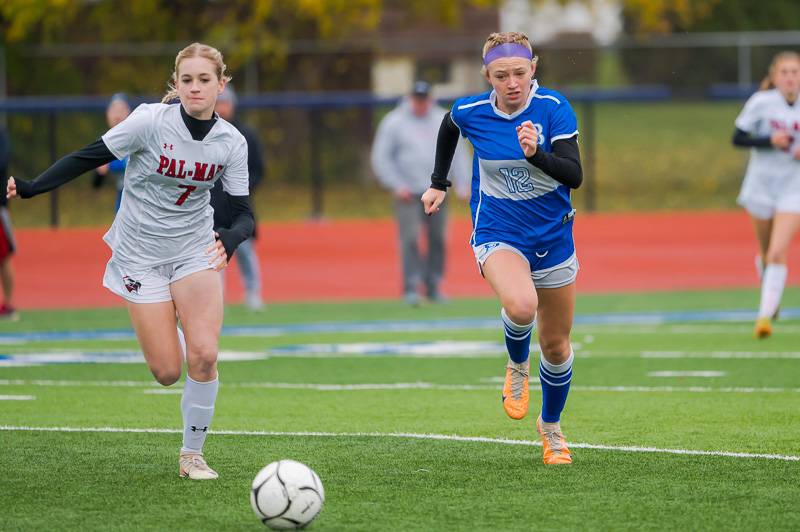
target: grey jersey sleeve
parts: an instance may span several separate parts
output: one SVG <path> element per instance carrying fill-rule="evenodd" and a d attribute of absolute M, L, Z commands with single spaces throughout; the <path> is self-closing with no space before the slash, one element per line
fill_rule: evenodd
<path fill-rule="evenodd" d="M 763 92 L 757 92 L 749 98 L 744 107 L 736 119 L 735 124 L 736 128 L 749 133 L 754 133 L 758 124 L 763 118 L 765 100 Z"/>
<path fill-rule="evenodd" d="M 248 153 L 247 143 L 243 136 L 239 135 L 236 145 L 232 151 L 232 155 L 227 168 L 221 177 L 223 188 L 225 192 L 232 196 L 249 196 L 249 190 Z"/>
<path fill-rule="evenodd" d="M 146 145 L 153 127 L 154 116 L 153 111 L 153 105 L 147 104 L 141 104 L 131 114 L 120 123 L 108 131 L 102 136 L 102 140 L 115 157 L 120 161 L 132 153 L 140 150 Z"/>

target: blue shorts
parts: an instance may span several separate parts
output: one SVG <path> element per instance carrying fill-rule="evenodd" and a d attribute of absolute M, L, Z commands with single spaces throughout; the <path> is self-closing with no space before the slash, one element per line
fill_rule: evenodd
<path fill-rule="evenodd" d="M 571 233 L 568 238 L 563 238 L 559 241 L 548 246 L 526 248 L 506 242 L 501 238 L 472 246 L 481 274 L 483 265 L 492 254 L 500 250 L 508 250 L 521 256 L 530 266 L 532 279 L 536 288 L 558 288 L 574 282 L 580 269 Z"/>

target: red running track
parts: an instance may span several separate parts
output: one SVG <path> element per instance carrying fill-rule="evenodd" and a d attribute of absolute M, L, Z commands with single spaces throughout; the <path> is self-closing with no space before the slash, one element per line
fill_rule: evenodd
<path fill-rule="evenodd" d="M 651 291 L 751 287 L 758 285 L 752 261 L 757 247 L 749 220 L 743 212 L 684 212 L 649 214 L 583 214 L 576 219 L 575 236 L 582 269 L 577 281 L 580 292 Z M 400 297 L 401 291 L 396 231 L 392 220 L 347 221 L 266 224 L 259 228 L 258 250 L 261 260 L 266 302 L 342 300 Z M 18 255 L 13 259 L 17 277 L 15 300 L 19 308 L 49 308 L 119 306 L 122 301 L 101 286 L 102 274 L 110 253 L 101 239 L 103 229 L 33 230 L 17 230 Z M 443 292 L 450 297 L 485 296 L 492 293 L 477 271 L 468 241 L 471 230 L 469 219 L 450 220 L 447 269 Z M 242 290 L 237 271 L 227 276 L 227 297 L 230 302 L 242 301 Z M 800 269 L 790 267 L 790 284 L 800 283 Z M 789 265 L 800 263 L 800 249 L 793 247 Z"/>

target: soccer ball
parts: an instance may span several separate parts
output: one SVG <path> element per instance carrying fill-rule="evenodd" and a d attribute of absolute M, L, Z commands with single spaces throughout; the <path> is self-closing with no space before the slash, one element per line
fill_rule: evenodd
<path fill-rule="evenodd" d="M 250 500 L 253 510 L 265 525 L 273 529 L 294 529 L 303 527 L 312 521 L 321 511 L 324 500 L 324 489 L 318 475 L 305 464 L 293 460 L 285 459 L 268 464 L 253 479 Z"/>

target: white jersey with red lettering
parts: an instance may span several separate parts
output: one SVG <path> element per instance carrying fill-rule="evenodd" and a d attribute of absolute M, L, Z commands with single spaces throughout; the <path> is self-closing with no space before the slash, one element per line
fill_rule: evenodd
<path fill-rule="evenodd" d="M 221 179 L 226 193 L 235 196 L 248 196 L 247 145 L 245 139 L 234 126 L 219 117 L 205 138 L 199 141 L 193 139 L 182 118 L 179 104 L 142 104 L 122 122 L 103 135 L 102 139 L 113 155 L 119 159 L 129 156 L 120 208 L 111 227 L 104 237 L 115 258 L 130 265 L 157 266 L 199 256 L 213 243 L 213 210 L 209 204 L 210 191 L 217 179 Z"/>
<path fill-rule="evenodd" d="M 800 212 L 800 162 L 792 155 L 800 146 L 800 103 L 789 104 L 777 89 L 756 92 L 750 97 L 735 122 L 736 127 L 755 136 L 767 137 L 778 131 L 787 131 L 793 138 L 790 148 L 786 150 L 771 148 L 752 148 L 750 158 L 741 191 L 737 201 L 756 217 L 767 219 L 772 217 L 775 212 Z"/>

